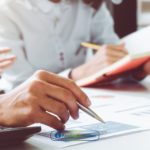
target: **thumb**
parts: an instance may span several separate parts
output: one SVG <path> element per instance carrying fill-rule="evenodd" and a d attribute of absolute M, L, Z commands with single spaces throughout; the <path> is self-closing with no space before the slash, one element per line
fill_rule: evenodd
<path fill-rule="evenodd" d="M 144 68 L 143 68 L 145 72 L 146 73 L 150 75 L 150 59 L 144 66 Z"/>

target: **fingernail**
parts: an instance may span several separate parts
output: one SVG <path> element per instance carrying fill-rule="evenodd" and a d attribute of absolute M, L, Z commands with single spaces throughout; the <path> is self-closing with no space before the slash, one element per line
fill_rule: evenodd
<path fill-rule="evenodd" d="M 77 113 L 75 114 L 71 117 L 75 120 L 77 120 L 79 118 L 79 114 Z"/>
<path fill-rule="evenodd" d="M 61 129 L 59 130 L 65 130 L 65 125 L 61 126 Z"/>
<path fill-rule="evenodd" d="M 75 117 L 75 121 L 76 120 L 79 118 L 79 114 L 78 113 Z"/>
<path fill-rule="evenodd" d="M 87 98 L 87 105 L 90 106 L 91 104 L 91 102 L 89 98 Z"/>

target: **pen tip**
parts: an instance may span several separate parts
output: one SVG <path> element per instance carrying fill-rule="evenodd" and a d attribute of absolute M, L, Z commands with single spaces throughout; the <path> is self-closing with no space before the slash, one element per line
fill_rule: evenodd
<path fill-rule="evenodd" d="M 106 123 L 102 118 L 98 117 L 96 119 L 102 123 L 106 124 L 104 123 Z"/>

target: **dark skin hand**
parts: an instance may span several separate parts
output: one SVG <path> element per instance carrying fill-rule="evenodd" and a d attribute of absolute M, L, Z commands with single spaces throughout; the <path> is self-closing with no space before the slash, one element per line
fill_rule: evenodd
<path fill-rule="evenodd" d="M 25 82 L 10 92 L 0 96 L 0 125 L 5 126 L 11 127 L 22 126 L 26 126 L 30 125 L 34 123 L 41 123 L 49 126 L 58 130 L 62 130 L 65 128 L 65 124 L 68 120 L 70 116 L 74 119 L 77 119 L 79 116 L 79 109 L 77 103 L 77 101 L 86 107 L 87 107 L 91 104 L 88 98 L 84 92 L 82 92 L 80 88 L 71 80 L 65 79 L 53 74 L 46 71 L 37 71 L 34 75 Z"/>

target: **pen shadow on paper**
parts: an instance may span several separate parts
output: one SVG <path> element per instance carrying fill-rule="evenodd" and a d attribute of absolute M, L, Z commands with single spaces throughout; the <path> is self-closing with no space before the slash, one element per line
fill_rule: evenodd
<path fill-rule="evenodd" d="M 108 83 L 97 85 L 91 86 L 94 88 L 98 88 L 110 90 L 117 91 L 122 91 L 137 92 L 144 92 L 149 91 L 149 89 L 150 87 L 148 87 L 139 82 L 132 80 L 119 80 L 117 81 L 113 81 L 115 82 Z"/>

